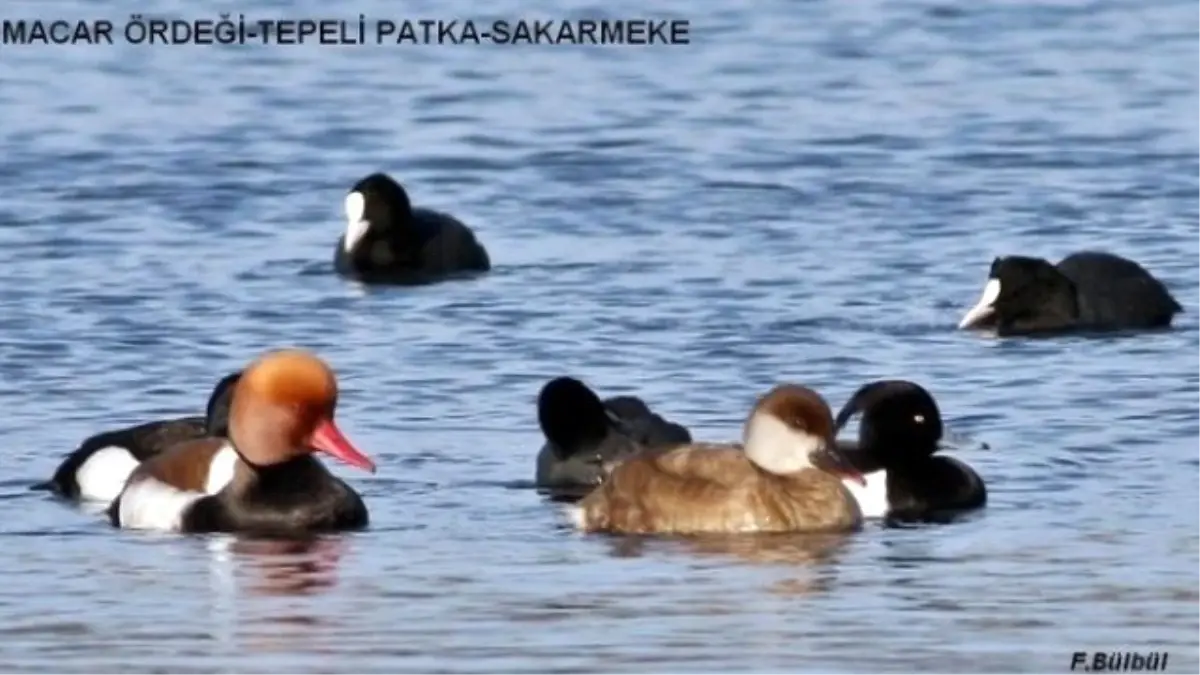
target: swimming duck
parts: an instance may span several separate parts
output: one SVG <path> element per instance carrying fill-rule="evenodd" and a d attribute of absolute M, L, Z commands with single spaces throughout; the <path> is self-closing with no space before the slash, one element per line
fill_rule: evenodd
<path fill-rule="evenodd" d="M 839 432 L 855 414 L 862 413 L 857 444 L 840 444 L 844 456 L 863 475 L 864 481 L 846 481 L 846 486 L 856 498 L 864 517 L 906 521 L 944 518 L 958 512 L 982 507 L 986 504 L 987 494 L 983 479 L 967 464 L 954 458 L 935 454 L 943 445 L 943 425 L 939 409 L 932 395 L 917 383 L 900 380 L 882 380 L 865 385 L 855 392 L 835 418 L 835 427 Z"/>
<path fill-rule="evenodd" d="M 211 393 L 204 417 L 195 416 L 149 422 L 127 428 L 96 434 L 86 439 L 63 460 L 50 480 L 31 486 L 37 490 L 48 490 L 68 499 L 110 503 L 119 494 L 129 473 L 140 463 L 180 442 L 211 436 L 226 436 L 232 387 L 241 375 L 239 371 L 226 376 L 219 381 Z"/>
<path fill-rule="evenodd" d="M 108 512 L 112 524 L 123 528 L 189 532 L 244 532 L 267 535 L 289 535 L 366 527 L 369 514 L 358 493 L 332 474 L 311 454 L 322 451 L 352 466 L 374 472 L 374 463 L 347 440 L 333 421 L 338 395 L 336 377 L 328 365 L 317 356 L 302 350 L 283 350 L 267 353 L 246 368 L 232 395 L 228 439 L 205 438 L 176 445 L 136 467 Z"/>
<path fill-rule="evenodd" d="M 743 445 L 698 443 L 640 453 L 616 465 L 604 482 L 568 511 L 577 529 L 590 532 L 684 534 L 774 532 L 824 532 L 853 531 L 861 526 L 862 517 L 855 500 L 840 479 L 861 477 L 840 455 L 834 440 L 834 420 L 827 402 L 812 389 L 792 384 L 781 384 L 763 395 L 753 408 L 743 428 Z"/>
<path fill-rule="evenodd" d="M 334 259 L 335 270 L 340 274 L 367 283 L 413 284 L 431 282 L 453 273 L 486 271 L 490 269 L 489 256 L 470 228 L 452 216 L 428 209 L 412 207 L 405 189 L 387 174 L 374 173 L 358 181 L 344 198 L 344 208 L 348 228 L 338 241 Z"/>
<path fill-rule="evenodd" d="M 546 440 L 538 455 L 535 481 L 538 487 L 552 491 L 555 496 L 563 498 L 581 497 L 603 479 L 609 465 L 644 449 L 692 442 L 687 428 L 668 421 L 651 411 L 645 402 L 634 396 L 612 397 L 604 401 L 582 381 L 569 377 L 558 377 L 545 384 L 538 396 L 538 421 Z"/>
<path fill-rule="evenodd" d="M 1182 308 L 1162 283 L 1136 262 L 1107 252 L 1084 251 L 1069 255 L 1056 265 L 1039 258 L 1016 256 L 994 258 L 981 298 L 960 320 L 959 329 L 993 329 L 1001 336 L 1080 330 L 1102 331 L 1167 327 Z"/>

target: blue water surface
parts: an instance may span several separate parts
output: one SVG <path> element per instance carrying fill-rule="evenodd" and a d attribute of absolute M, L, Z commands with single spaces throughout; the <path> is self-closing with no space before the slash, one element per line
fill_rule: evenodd
<path fill-rule="evenodd" d="M 0 455 L 0 670 L 52 672 L 732 672 L 1063 672 L 1077 650 L 1169 651 L 1169 671 L 1196 672 L 1200 576 L 1198 480 L 1198 7 L 1192 0 L 759 2 L 752 7 L 688 2 L 417 2 L 277 0 L 251 4 L 64 0 L 6 4 L 2 18 L 126 19 L 130 13 L 201 19 L 226 10 L 253 18 L 688 18 L 692 44 L 648 47 L 414 45 L 396 46 L 0 46 L 0 400 L 7 451 Z M 991 445 L 959 453 L 989 481 L 987 511 L 952 526 L 866 531 L 847 538 L 701 541 L 632 540 L 571 533 L 557 508 L 526 487 L 540 441 L 533 400 L 545 379 L 570 372 L 609 394 L 636 393 L 707 441 L 733 439 L 754 396 L 781 379 L 814 385 L 838 407 L 861 383 L 886 376 L 919 380 L 936 394 L 952 429 Z M 27 488 L 88 434 L 130 423 L 200 410 L 212 383 L 262 350 L 285 344 L 319 349 L 341 375 L 340 425 L 381 467 L 375 476 L 334 468 L 361 490 L 373 514 L 370 531 L 306 544 L 123 533 Z M 1166 282 L 1186 309 L 1172 331 L 1132 337 L 999 340 L 953 330 L 963 311 L 977 299 L 993 255 L 1021 253 L 1057 259 L 1078 248 L 1104 248 L 1136 258 Z M 330 273 L 344 190 L 373 170 L 392 171 L 420 205 L 449 209 L 473 226 L 490 250 L 495 270 L 479 279 L 418 288 L 364 289 Z"/>

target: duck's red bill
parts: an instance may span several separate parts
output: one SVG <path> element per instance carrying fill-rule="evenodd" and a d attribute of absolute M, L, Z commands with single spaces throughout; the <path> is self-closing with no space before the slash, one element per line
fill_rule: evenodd
<path fill-rule="evenodd" d="M 367 456 L 354 447 L 338 428 L 332 420 L 327 419 L 320 422 L 311 435 L 309 443 L 314 449 L 324 452 L 343 462 L 355 467 L 374 473 L 376 469 L 374 462 Z"/>

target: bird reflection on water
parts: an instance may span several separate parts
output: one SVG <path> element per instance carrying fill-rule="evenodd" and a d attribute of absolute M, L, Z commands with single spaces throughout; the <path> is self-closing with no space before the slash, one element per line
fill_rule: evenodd
<path fill-rule="evenodd" d="M 786 595 L 806 595 L 826 593 L 832 590 L 837 578 L 837 562 L 853 540 L 853 534 L 739 534 L 678 537 L 613 536 L 609 538 L 609 554 L 618 558 L 637 558 L 654 551 L 669 548 L 684 551 L 701 559 L 710 558 L 720 564 L 731 561 L 760 565 L 774 566 L 789 570 L 789 576 L 768 586 L 769 591 Z"/>
<path fill-rule="evenodd" d="M 346 551 L 347 541 L 343 538 L 264 539 L 221 536 L 209 540 L 213 586 L 212 629 L 220 643 L 231 649 L 270 652 L 287 651 L 300 646 L 322 641 L 322 636 L 337 632 L 336 620 L 331 621 L 326 613 L 317 611 L 306 598 L 326 593 L 337 586 L 339 564 Z M 243 597 L 256 598 L 253 602 L 243 602 Z M 264 604 L 261 598 L 276 599 Z"/>
<path fill-rule="evenodd" d="M 229 549 L 234 555 L 234 559 L 242 562 L 250 577 L 246 589 L 253 595 L 281 596 L 312 595 L 327 591 L 336 585 L 338 564 L 345 551 L 345 540 L 340 538 L 314 538 L 289 540 L 255 539 L 235 539 Z"/>

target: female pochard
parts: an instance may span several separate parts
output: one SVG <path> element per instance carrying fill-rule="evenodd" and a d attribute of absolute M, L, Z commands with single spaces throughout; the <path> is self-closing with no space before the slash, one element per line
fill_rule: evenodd
<path fill-rule="evenodd" d="M 743 428 L 744 444 L 691 444 L 642 453 L 617 464 L 602 484 L 568 511 L 577 527 L 585 531 L 687 534 L 761 532 L 829 532 L 853 530 L 861 526 L 861 514 L 853 497 L 842 484 L 841 478 L 858 476 L 839 454 L 834 439 L 834 420 L 828 404 L 819 394 L 803 386 L 783 383 L 759 398 Z"/>

